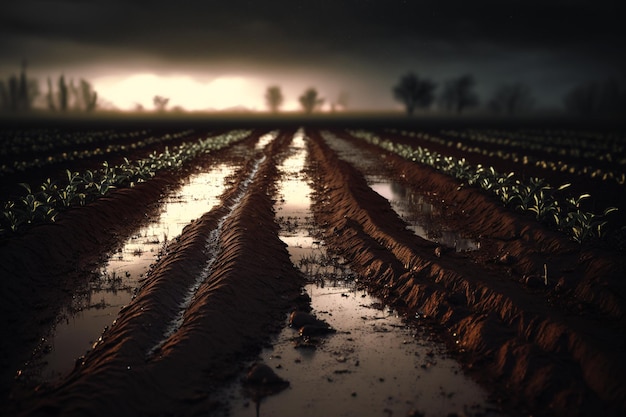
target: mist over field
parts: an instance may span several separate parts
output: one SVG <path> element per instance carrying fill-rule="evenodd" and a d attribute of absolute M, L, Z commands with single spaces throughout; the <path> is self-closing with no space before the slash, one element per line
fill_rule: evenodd
<path fill-rule="evenodd" d="M 392 90 L 403 75 L 412 73 L 435 84 L 434 99 L 425 112 L 448 113 L 443 97 L 448 85 L 469 74 L 477 103 L 466 110 L 476 113 L 494 112 L 490 103 L 507 88 L 526 88 L 531 111 L 547 112 L 568 109 L 564 98 L 578 87 L 580 95 L 595 96 L 591 109 L 608 108 L 596 102 L 623 102 L 625 65 L 622 49 L 624 34 L 616 1 L 525 1 L 503 2 L 481 0 L 469 3 L 451 0 L 414 2 L 396 1 L 286 2 L 257 3 L 238 0 L 228 2 L 194 1 L 179 5 L 170 2 L 98 1 L 86 3 L 26 0 L 8 2 L 0 14 L 0 71 L 4 108 L 10 107 L 11 78 L 23 71 L 38 83 L 38 95 L 31 97 L 33 109 L 50 109 L 49 91 L 57 101 L 61 75 L 68 86 L 79 89 L 79 80 L 85 79 L 97 94 L 97 110 L 152 111 L 159 108 L 154 97 L 167 99 L 163 108 L 168 111 L 220 111 L 240 113 L 269 111 L 265 96 L 267 87 L 279 86 L 283 96 L 281 112 L 301 112 L 300 97 L 307 88 L 315 88 L 322 100 L 316 111 L 404 111 L 404 104 L 393 97 Z M 84 108 L 75 103 L 68 107 Z"/>

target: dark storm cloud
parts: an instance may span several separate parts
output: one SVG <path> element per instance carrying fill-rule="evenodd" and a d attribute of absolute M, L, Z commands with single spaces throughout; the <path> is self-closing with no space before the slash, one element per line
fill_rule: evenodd
<path fill-rule="evenodd" d="M 130 65 L 139 60 L 165 66 L 205 66 L 228 65 L 265 71 L 280 68 L 357 73 L 366 78 L 397 78 L 398 73 L 411 69 L 444 76 L 466 71 L 481 71 L 484 78 L 497 78 L 496 69 L 510 72 L 512 63 L 519 65 L 517 72 L 538 71 L 557 65 L 571 72 L 571 66 L 579 68 L 579 73 L 588 77 L 603 70 L 624 73 L 622 46 L 625 38 L 617 1 L 499 1 L 487 0 L 465 1 L 440 0 L 410 1 L 327 0 L 255 1 L 232 0 L 179 1 L 64 1 L 20 0 L 3 6 L 0 15 L 0 64 L 4 67 L 13 66 L 23 57 L 41 66 L 54 67 L 103 63 L 117 61 Z"/>
<path fill-rule="evenodd" d="M 249 53 L 257 57 L 284 58 L 282 54 L 290 52 L 302 55 L 333 51 L 349 53 L 367 50 L 369 44 L 387 43 L 392 46 L 416 39 L 457 43 L 486 42 L 507 47 L 559 46 L 615 43 L 618 36 L 624 36 L 616 2 L 558 1 L 365 1 L 243 1 L 239 0 L 163 2 L 119 1 L 51 1 L 21 0 L 5 6 L 0 18 L 0 30 L 4 39 L 23 37 L 62 41 L 72 40 L 89 45 L 136 50 L 169 57 L 196 59 L 200 56 L 229 57 Z"/>

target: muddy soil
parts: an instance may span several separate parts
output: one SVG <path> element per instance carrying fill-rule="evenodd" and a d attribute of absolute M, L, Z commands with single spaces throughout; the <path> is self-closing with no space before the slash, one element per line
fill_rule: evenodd
<path fill-rule="evenodd" d="M 86 356 L 78 359 L 74 370 L 58 383 L 34 387 L 13 378 L 36 346 L 39 336 L 80 277 L 76 265 L 95 264 L 102 253 L 131 233 L 173 178 L 161 177 L 130 190 L 120 190 L 86 207 L 70 211 L 55 225 L 40 227 L 0 247 L 2 314 L 6 318 L 2 348 L 3 409 L 6 413 L 28 415 L 158 415 L 210 413 L 216 402 L 211 393 L 235 375 L 283 325 L 288 311 L 308 303 L 299 296 L 304 282 L 278 235 L 279 229 L 273 207 L 280 155 L 288 147 L 294 131 L 286 130 L 263 149 L 252 149 L 259 133 L 250 138 L 251 155 L 234 186 L 222 197 L 223 203 L 188 225 L 151 271 L 134 299 Z M 618 253 L 579 246 L 559 234 L 506 209 L 479 190 L 467 188 L 431 170 L 353 141 L 353 145 L 378 153 L 386 169 L 399 181 L 444 205 L 451 224 L 480 240 L 480 250 L 457 253 L 415 236 L 391 208 L 390 203 L 368 186 L 362 172 L 336 155 L 327 144 L 335 136 L 352 141 L 344 131 L 329 133 L 312 128 L 306 131 L 311 177 L 315 185 L 313 212 L 329 250 L 345 258 L 373 293 L 408 316 L 426 316 L 449 334 L 450 348 L 467 371 L 493 391 L 512 414 L 561 415 L 623 415 L 626 410 L 623 351 L 624 344 L 624 262 Z"/>
<path fill-rule="evenodd" d="M 224 131 L 220 129 L 206 130 L 180 129 L 176 130 L 140 129 L 127 129 L 134 135 L 108 140 L 106 135 L 96 143 L 56 147 L 51 151 L 27 153 L 20 153 L 16 155 L 5 155 L 0 158 L 0 164 L 13 165 L 14 160 L 29 162 L 36 158 L 44 161 L 49 154 L 56 155 L 67 153 L 71 155 L 73 151 L 86 152 L 93 152 L 90 156 L 82 156 L 73 160 L 49 164 L 2 175 L 0 183 L 0 195 L 3 201 L 21 198 L 24 194 L 24 189 L 18 184 L 27 183 L 34 190 L 48 178 L 66 178 L 66 169 L 75 172 L 81 172 L 100 169 L 105 161 L 111 166 L 122 164 L 125 158 L 132 160 L 142 159 L 154 152 L 158 154 L 164 151 L 165 147 L 173 148 L 184 142 L 191 142 L 198 139 L 214 136 Z M 103 151 L 109 142 L 124 148 L 108 153 Z M 59 130 L 47 129 L 40 132 L 36 130 L 30 131 L 32 135 L 53 134 Z M 90 135 L 90 130 L 86 129 L 73 132 L 78 135 Z M 11 135 L 11 130 L 0 131 L 0 140 L 3 135 Z M 137 148 L 136 143 L 143 140 L 146 144 Z M 148 144 L 153 139 L 159 139 L 156 143 Z M 94 153 L 97 148 L 102 153 Z M 66 133 L 73 130 L 65 129 Z"/>
<path fill-rule="evenodd" d="M 311 131 L 311 154 L 320 161 L 322 176 L 318 186 L 320 198 L 317 222 L 329 225 L 324 239 L 344 257 L 355 260 L 377 293 L 393 304 L 405 306 L 409 311 L 422 310 L 459 336 L 462 357 L 469 369 L 488 382 L 507 389 L 502 393 L 513 405 L 563 415 L 591 415 L 601 409 L 619 416 L 624 407 L 622 348 L 624 344 L 624 279 L 624 263 L 619 254 L 579 247 L 566 238 L 504 208 L 486 195 L 473 189 L 459 189 L 459 183 L 426 167 L 422 167 L 386 153 L 381 154 L 389 168 L 406 184 L 432 196 L 448 207 L 449 218 L 459 229 L 475 234 L 481 241 L 481 250 L 460 254 L 445 250 L 408 232 L 384 199 L 370 189 L 358 171 L 332 154 L 319 133 Z"/>

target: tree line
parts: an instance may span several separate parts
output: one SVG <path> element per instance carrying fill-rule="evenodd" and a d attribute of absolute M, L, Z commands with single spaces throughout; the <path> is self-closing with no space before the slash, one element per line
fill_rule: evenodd
<path fill-rule="evenodd" d="M 408 115 L 413 115 L 417 109 L 429 109 L 437 101 L 440 108 L 447 112 L 459 114 L 471 108 L 479 106 L 480 101 L 475 91 L 476 81 L 470 73 L 446 81 L 440 94 L 436 98 L 435 91 L 438 85 L 430 79 L 420 77 L 413 72 L 409 72 L 401 77 L 398 82 L 392 89 L 393 96 L 398 101 L 403 104 Z M 563 99 L 564 108 L 568 113 L 579 116 L 618 115 L 626 113 L 626 90 L 623 85 L 616 80 L 610 79 L 603 82 L 591 82 L 579 85 L 569 90 L 565 95 Z M 509 116 L 527 113 L 534 109 L 535 99 L 530 87 L 523 83 L 514 83 L 500 85 L 487 102 L 485 107 L 492 112 Z"/>
<path fill-rule="evenodd" d="M 298 99 L 303 111 L 308 114 L 310 114 L 322 107 L 326 100 L 327 99 L 321 97 L 316 89 L 312 87 L 309 87 L 300 95 Z M 280 86 L 274 85 L 268 87 L 265 94 L 265 99 L 268 109 L 273 113 L 278 113 L 284 101 L 284 98 Z M 346 109 L 350 98 L 346 92 L 341 92 L 336 101 L 330 103 L 331 111 L 334 111 L 338 109 Z"/>
<path fill-rule="evenodd" d="M 431 109 L 435 103 L 440 111 L 456 114 L 460 114 L 481 105 L 492 113 L 511 116 L 530 113 L 533 109 L 536 101 L 530 87 L 523 83 L 513 83 L 500 85 L 485 103 L 481 103 L 476 91 L 476 82 L 472 74 L 465 74 L 445 81 L 441 87 L 441 91 L 437 95 L 438 84 L 430 79 L 418 76 L 415 72 L 408 72 L 400 78 L 391 90 L 394 98 L 403 105 L 408 115 L 413 115 L 418 109 L 423 111 Z M 0 111 L 13 113 L 30 111 L 35 108 L 36 100 L 43 101 L 47 110 L 60 112 L 75 111 L 93 112 L 98 106 L 98 95 L 89 82 L 81 78 L 76 84 L 73 79 L 67 80 L 63 74 L 55 80 L 47 77 L 47 91 L 42 94 L 38 81 L 27 76 L 27 63 L 23 60 L 19 73 L 9 76 L 6 80 L 0 79 Z M 563 96 L 563 106 L 568 113 L 578 116 L 621 115 L 626 114 L 626 90 L 623 84 L 613 78 L 602 82 L 589 82 L 573 87 Z M 322 108 L 326 101 L 314 87 L 309 87 L 298 98 L 303 113 L 310 114 Z M 265 103 L 270 112 L 278 114 L 285 101 L 280 85 L 271 85 L 265 90 Z M 348 108 L 349 97 L 346 92 L 341 92 L 335 101 L 330 102 L 331 111 Z M 152 100 L 156 111 L 165 111 L 170 99 L 165 97 L 156 94 Z"/>
<path fill-rule="evenodd" d="M 76 84 L 73 79 L 67 81 L 64 75 L 60 75 L 55 82 L 48 76 L 47 81 L 47 90 L 43 96 L 47 110 L 64 112 L 72 110 L 90 112 L 95 110 L 97 106 L 98 95 L 89 82 L 80 78 Z M 23 60 L 19 74 L 10 75 L 6 80 L 0 79 L 0 111 L 15 113 L 31 111 L 35 106 L 36 100 L 42 96 L 39 83 L 36 79 L 27 76 L 27 63 Z"/>

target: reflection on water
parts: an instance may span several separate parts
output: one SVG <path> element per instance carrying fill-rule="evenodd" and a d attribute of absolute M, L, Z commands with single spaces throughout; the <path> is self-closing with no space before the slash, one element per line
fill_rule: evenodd
<path fill-rule="evenodd" d="M 333 135 L 325 134 L 326 141 L 331 148 L 338 154 L 340 158 L 350 163 L 362 172 L 371 188 L 389 201 L 393 209 L 407 224 L 409 229 L 419 236 L 423 238 L 460 251 L 477 250 L 481 244 L 476 240 L 464 237 L 446 225 L 442 208 L 430 203 L 428 198 L 393 180 L 391 175 L 384 175 L 384 160 L 380 156 L 353 146 L 348 142 Z"/>
<path fill-rule="evenodd" d="M 138 287 L 142 278 L 167 244 L 169 240 L 178 236 L 190 221 L 199 217 L 219 203 L 219 197 L 226 188 L 225 179 L 234 173 L 235 167 L 225 164 L 213 166 L 210 171 L 196 174 L 186 178 L 179 188 L 162 200 L 158 218 L 143 227 L 130 237 L 108 260 L 101 270 L 94 273 L 88 287 L 75 294 L 73 305 L 68 307 L 62 314 L 62 320 L 56 325 L 41 363 L 37 364 L 39 376 L 43 382 L 59 378 L 71 370 L 76 359 L 87 352 L 106 327 L 111 325 L 122 307 L 131 301 L 134 289 Z"/>
<path fill-rule="evenodd" d="M 266 145 L 267 145 L 274 139 L 275 139 L 278 133 L 277 131 L 273 131 L 268 133 L 261 136 L 258 140 L 255 146 L 255 150 L 260 150 L 264 149 Z"/>
<path fill-rule="evenodd" d="M 342 259 L 327 252 L 323 241 L 317 239 L 310 209 L 312 191 L 303 172 L 306 154 L 302 135 L 300 131 L 294 138 L 290 157 L 279 167 L 284 174 L 278 187 L 280 198 L 276 205 L 277 217 L 281 226 L 280 238 L 286 243 L 293 263 L 300 268 L 309 283 L 304 289 L 311 298 L 312 312 L 336 329 L 337 333 L 317 337 L 314 346 L 296 346 L 298 331 L 286 326 L 269 347 L 261 352 L 259 361 L 269 365 L 280 377 L 289 381 L 289 387 L 278 394 L 265 397 L 258 404 L 247 396 L 238 379 L 231 386 L 219 394 L 217 400 L 229 405 L 229 409 L 220 411 L 220 416 L 238 417 L 267 416 L 405 416 L 414 411 L 429 415 L 473 415 L 496 416 L 486 399 L 487 395 L 477 384 L 465 377 L 457 363 L 446 356 L 443 346 L 433 341 L 426 326 L 408 326 L 397 313 L 359 288 L 357 276 Z"/>
<path fill-rule="evenodd" d="M 444 214 L 440 208 L 430 203 L 424 195 L 418 194 L 399 183 L 377 176 L 368 176 L 368 181 L 372 189 L 388 200 L 395 211 L 407 224 L 409 229 L 422 238 L 453 248 L 458 252 L 479 249 L 480 243 L 473 239 L 463 237 L 458 233 L 445 227 L 441 222 Z"/>

